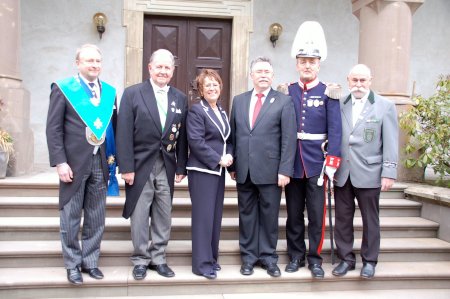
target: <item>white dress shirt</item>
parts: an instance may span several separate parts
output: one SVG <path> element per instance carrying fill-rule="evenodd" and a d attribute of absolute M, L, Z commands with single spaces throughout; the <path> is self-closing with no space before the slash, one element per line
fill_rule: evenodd
<path fill-rule="evenodd" d="M 369 93 L 368 92 L 365 96 L 360 99 L 355 99 L 352 94 L 352 117 L 353 125 L 354 127 L 357 121 L 360 117 L 366 102 L 368 98 Z"/>
<path fill-rule="evenodd" d="M 168 94 L 169 86 L 167 85 L 162 88 L 155 84 L 151 78 L 150 77 L 150 82 L 153 88 L 156 100 L 160 118 L 162 130 L 164 130 L 166 119 L 168 107 Z"/>

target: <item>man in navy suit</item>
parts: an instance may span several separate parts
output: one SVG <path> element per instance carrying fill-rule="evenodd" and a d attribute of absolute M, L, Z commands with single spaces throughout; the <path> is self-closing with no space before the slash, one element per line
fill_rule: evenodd
<path fill-rule="evenodd" d="M 131 219 L 131 234 L 134 250 L 131 259 L 134 265 L 133 276 L 137 281 L 145 278 L 147 267 L 157 271 L 160 275 L 172 278 L 175 274 L 166 263 L 165 251 L 170 237 L 172 200 L 174 191 L 174 180 L 179 183 L 186 176 L 187 148 L 187 142 L 185 122 L 188 107 L 186 95 L 177 89 L 167 85 L 172 78 L 175 67 L 174 56 L 167 50 L 161 49 L 156 51 L 151 55 L 148 67 L 151 78 L 142 83 L 127 87 L 123 94 L 119 111 L 117 131 L 117 152 L 119 169 L 125 182 L 126 198 L 123 217 Z M 152 242 L 149 247 L 149 229 L 151 233 Z M 149 228 L 149 214 L 151 218 L 151 227 Z"/>
<path fill-rule="evenodd" d="M 278 219 L 282 188 L 288 184 L 293 173 L 296 144 L 296 122 L 293 103 L 290 97 L 272 89 L 271 86 L 274 74 L 272 65 L 269 59 L 264 57 L 259 57 L 252 61 L 250 69 L 250 75 L 253 82 L 254 89 L 234 97 L 233 101 L 230 121 L 235 163 L 230 170 L 230 174 L 237 184 L 239 213 L 239 239 L 242 263 L 240 271 L 242 275 L 251 275 L 255 264 L 259 262 L 269 275 L 277 278 L 281 273 L 277 265 L 276 247 L 278 238 Z"/>

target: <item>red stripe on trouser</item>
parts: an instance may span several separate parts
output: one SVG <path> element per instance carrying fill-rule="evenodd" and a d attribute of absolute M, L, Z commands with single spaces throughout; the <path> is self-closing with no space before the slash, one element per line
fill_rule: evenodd
<path fill-rule="evenodd" d="M 325 220 L 326 222 L 327 200 L 326 193 L 328 178 L 327 176 L 324 176 L 324 189 L 323 187 L 324 193 L 324 210 L 322 222 L 322 228 L 321 237 L 317 251 L 320 256 L 322 248 L 322 247 L 325 237 L 325 233 L 326 225 Z"/>

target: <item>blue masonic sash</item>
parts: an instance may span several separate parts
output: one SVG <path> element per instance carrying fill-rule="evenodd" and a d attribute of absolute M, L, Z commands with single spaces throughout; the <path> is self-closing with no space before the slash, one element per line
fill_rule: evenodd
<path fill-rule="evenodd" d="M 78 76 L 72 77 L 56 81 L 56 83 L 79 116 L 86 125 L 93 133 L 98 140 L 103 138 L 110 121 L 113 111 L 116 93 L 115 88 L 101 80 L 101 96 L 100 103 L 96 106 L 91 102 L 92 94 L 91 90 L 86 85 Z"/>

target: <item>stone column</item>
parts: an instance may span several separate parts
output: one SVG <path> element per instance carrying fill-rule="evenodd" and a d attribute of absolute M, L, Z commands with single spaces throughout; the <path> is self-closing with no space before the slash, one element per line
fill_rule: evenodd
<path fill-rule="evenodd" d="M 412 104 L 409 84 L 410 72 L 410 61 L 412 26 L 412 15 L 425 0 L 352 0 L 352 7 L 353 13 L 360 21 L 359 50 L 359 62 L 367 65 L 371 68 L 373 77 L 372 89 L 378 93 L 390 99 L 396 104 L 397 112 L 400 113 L 410 108 Z M 423 174 L 421 170 L 406 169 L 400 163 L 398 176 L 400 181 L 418 180 L 422 179 Z M 403 149 L 407 139 L 404 133 L 400 130 L 399 147 L 399 154 L 400 162 L 404 159 Z"/>
<path fill-rule="evenodd" d="M 33 166 L 34 144 L 33 133 L 30 128 L 30 99 L 29 92 L 22 87 L 22 83 L 20 71 L 20 36 L 21 32 L 20 25 L 20 1 L 14 0 L 0 0 L 0 28 L 2 28 L 1 37 L 2 44 L 0 48 L 0 98 L 3 104 L 0 113 L 0 127 L 10 133 L 14 140 L 15 155 L 13 161 L 8 169 L 7 175 L 22 175 L 30 172 Z"/>

